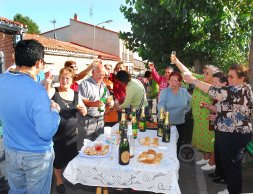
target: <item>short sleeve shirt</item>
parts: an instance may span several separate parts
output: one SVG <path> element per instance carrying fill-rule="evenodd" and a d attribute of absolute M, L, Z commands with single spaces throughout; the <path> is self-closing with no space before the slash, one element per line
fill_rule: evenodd
<path fill-rule="evenodd" d="M 79 95 L 80 95 L 82 99 L 87 99 L 90 101 L 95 101 L 99 100 L 102 96 L 104 92 L 104 88 L 105 89 L 107 90 L 106 97 L 107 98 L 109 94 L 109 93 L 104 83 L 101 83 L 99 86 L 96 82 L 92 77 L 86 78 L 88 79 L 83 80 L 79 86 Z M 99 116 L 104 114 L 104 112 L 99 112 L 97 107 L 87 107 L 87 114 L 91 116 Z"/>

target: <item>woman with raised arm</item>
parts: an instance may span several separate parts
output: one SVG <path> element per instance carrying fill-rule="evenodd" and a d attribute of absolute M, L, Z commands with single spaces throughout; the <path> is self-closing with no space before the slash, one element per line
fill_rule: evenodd
<path fill-rule="evenodd" d="M 216 138 L 217 145 L 220 152 L 219 154 L 223 171 L 227 180 L 227 189 L 217 193 L 220 194 L 237 194 L 242 192 L 242 179 L 241 162 L 245 148 L 252 137 L 252 119 L 253 99 L 253 95 L 251 87 L 248 83 L 248 74 L 249 68 L 241 65 L 234 65 L 229 68 L 228 79 L 229 86 L 223 87 L 216 87 L 197 79 L 191 75 L 184 75 L 183 77 L 186 82 L 193 84 L 202 91 L 220 102 L 217 108 L 216 128 L 218 136 Z"/>
<path fill-rule="evenodd" d="M 209 130 L 209 122 L 208 118 L 211 111 L 201 106 L 202 103 L 206 103 L 211 104 L 213 99 L 207 94 L 197 88 L 194 88 L 192 96 L 192 102 L 191 102 L 193 118 L 194 122 L 192 140 L 192 146 L 198 149 L 204 153 L 204 158 L 196 163 L 199 165 L 205 165 L 200 168 L 203 170 L 214 170 L 216 166 L 215 167 L 214 146 L 214 131 Z M 207 83 L 212 84 L 213 80 L 213 74 L 217 72 L 219 69 L 212 65 L 206 65 L 204 68 L 204 75 L 194 74 L 198 79 Z M 183 74 L 192 74 L 189 69 L 185 66 L 174 56 L 172 55 L 171 60 L 178 68 Z"/>
<path fill-rule="evenodd" d="M 159 87 L 159 95 L 161 91 L 162 90 L 168 87 L 169 83 L 169 78 L 170 74 L 174 71 L 172 67 L 167 66 L 165 69 L 165 74 L 163 76 L 159 75 L 155 68 L 154 63 L 149 63 L 149 68 L 151 71 L 153 79 L 158 83 Z"/>

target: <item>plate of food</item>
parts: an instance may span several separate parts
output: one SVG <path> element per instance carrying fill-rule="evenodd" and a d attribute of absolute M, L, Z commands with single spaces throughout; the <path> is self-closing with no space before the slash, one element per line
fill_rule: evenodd
<path fill-rule="evenodd" d="M 147 136 L 143 138 L 139 138 L 139 143 L 144 146 L 154 147 L 158 147 L 159 146 L 158 137 L 151 138 L 148 136 Z"/>
<path fill-rule="evenodd" d="M 89 144 L 84 145 L 79 152 L 79 155 L 82 157 L 96 158 L 99 157 L 106 157 L 110 154 L 111 150 L 110 145 L 104 142 L 98 141 L 96 141 Z"/>
<path fill-rule="evenodd" d="M 148 164 L 160 164 L 161 161 L 163 157 L 163 153 L 159 153 L 152 149 L 148 149 L 148 150 L 141 152 L 138 156 L 137 161 L 141 163 Z"/>

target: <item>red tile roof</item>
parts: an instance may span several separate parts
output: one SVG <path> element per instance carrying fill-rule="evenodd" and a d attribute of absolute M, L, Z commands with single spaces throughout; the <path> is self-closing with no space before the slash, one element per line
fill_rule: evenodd
<path fill-rule="evenodd" d="M 20 27 L 26 28 L 27 26 L 20 22 L 7 19 L 8 18 L 0 17 L 0 21 L 2 21 L 6 23 L 7 24 L 13 24 Z"/>
<path fill-rule="evenodd" d="M 57 50 L 62 51 L 79 53 L 86 54 L 92 54 L 93 52 L 93 50 L 89 48 L 78 45 L 71 43 L 58 40 L 50 38 L 40 35 L 34 34 L 30 34 L 26 33 L 24 37 L 24 39 L 34 39 L 40 42 L 46 49 L 53 50 Z M 94 54 L 100 56 L 98 57 L 102 59 L 115 60 L 117 61 L 121 59 L 117 56 L 102 52 L 98 51 L 94 51 Z"/>

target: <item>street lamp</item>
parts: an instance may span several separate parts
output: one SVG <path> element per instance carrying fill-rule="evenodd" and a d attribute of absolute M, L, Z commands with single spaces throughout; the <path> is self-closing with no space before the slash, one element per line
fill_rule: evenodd
<path fill-rule="evenodd" d="M 114 20 L 106 20 L 108 21 L 101 22 L 95 25 L 94 24 L 93 33 L 93 57 L 94 59 L 94 55 L 95 41 L 95 33 L 96 27 L 102 24 L 109 23 L 110 23 Z"/>

